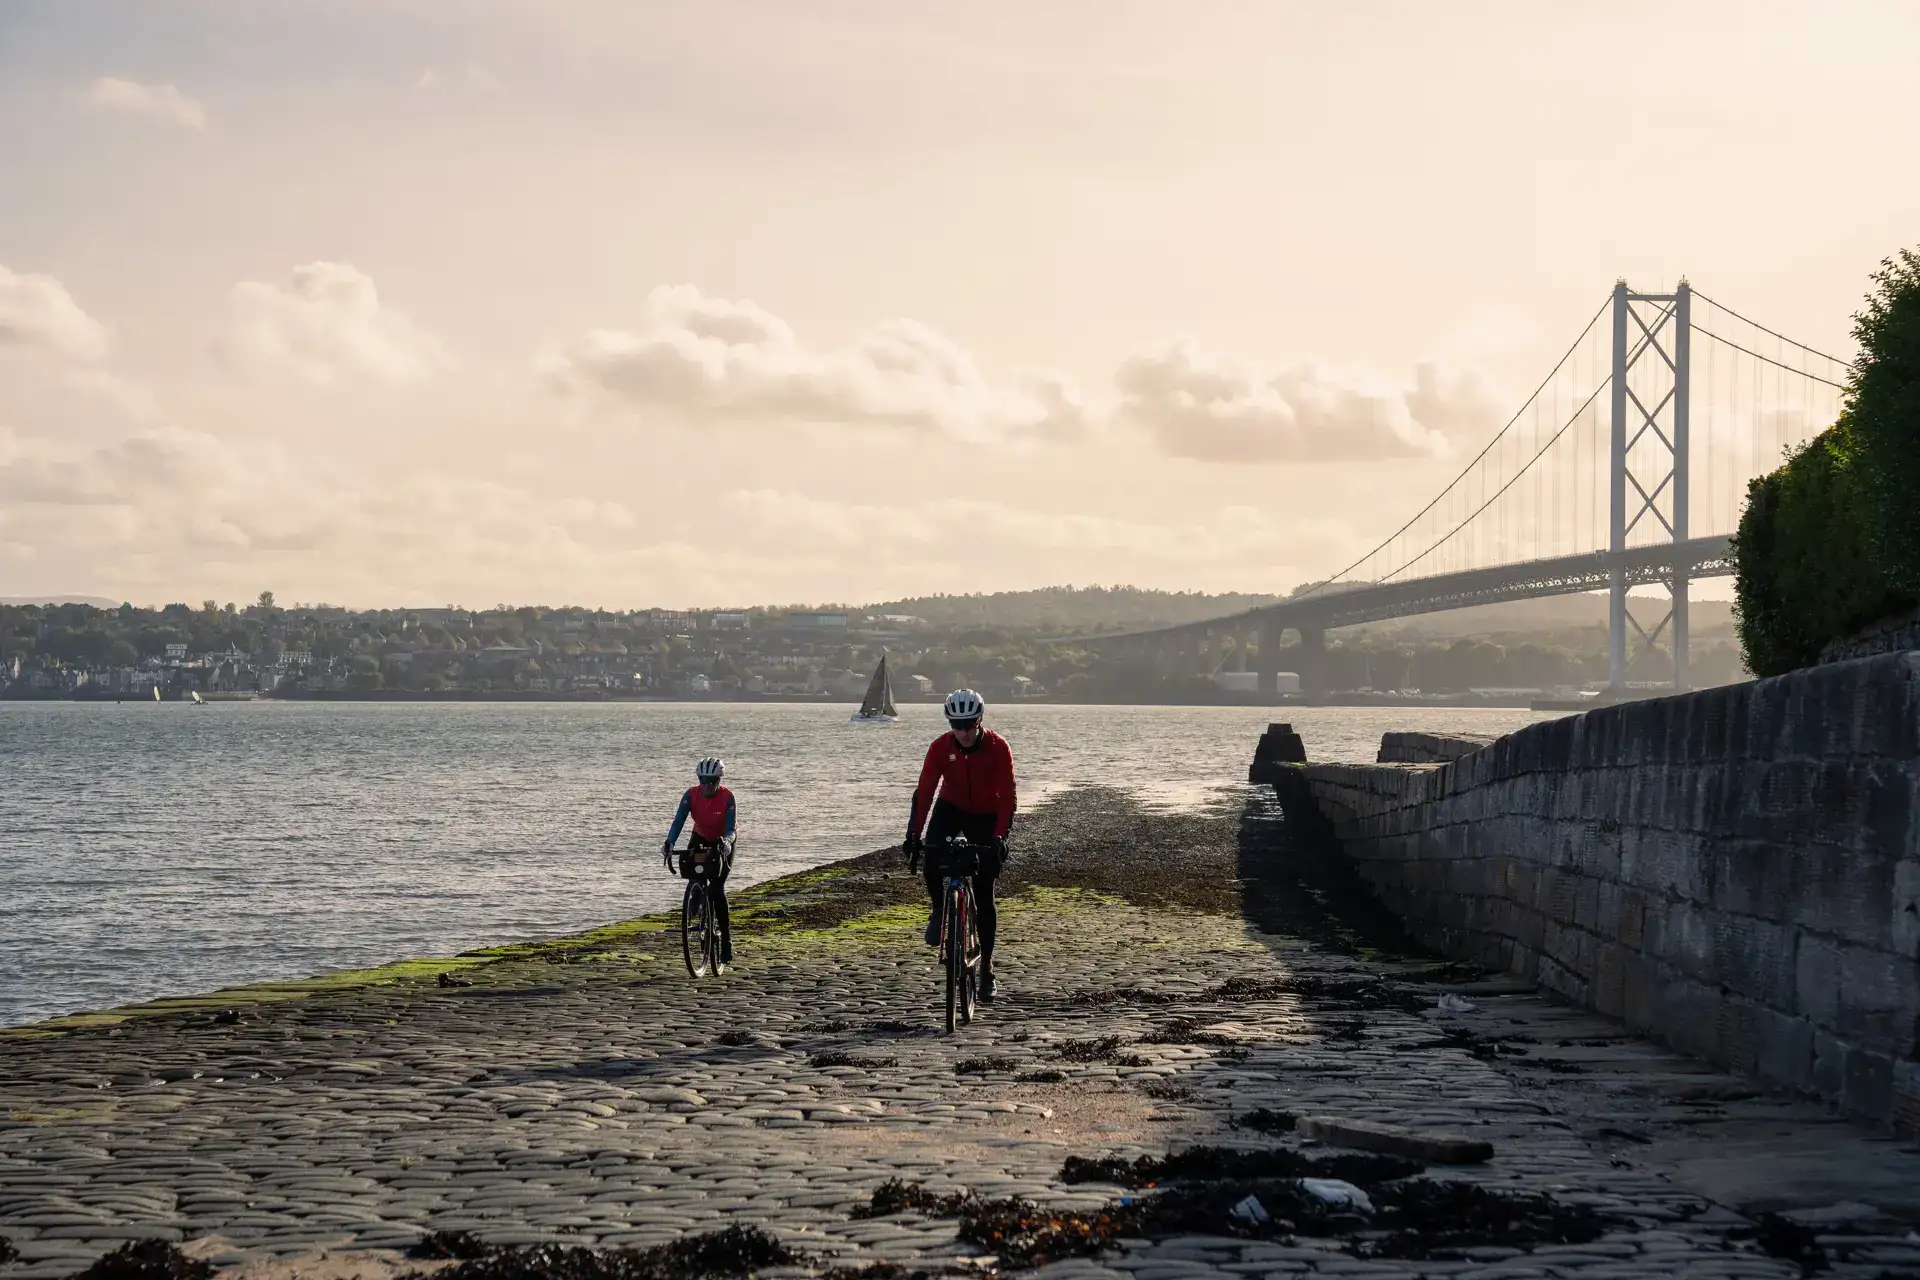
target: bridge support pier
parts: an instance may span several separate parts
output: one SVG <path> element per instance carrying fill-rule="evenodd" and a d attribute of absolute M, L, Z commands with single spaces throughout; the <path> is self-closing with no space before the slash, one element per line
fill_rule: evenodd
<path fill-rule="evenodd" d="M 1277 698 L 1277 679 L 1281 629 L 1276 621 L 1270 618 L 1264 618 L 1259 625 L 1258 677 L 1259 695 L 1264 698 Z"/>
<path fill-rule="evenodd" d="M 1307 626 L 1300 628 L 1302 647 L 1299 676 L 1303 693 L 1310 699 L 1318 699 L 1326 693 L 1326 669 L 1325 628 Z"/>
<path fill-rule="evenodd" d="M 1247 672 L 1251 632 L 1243 631 L 1236 631 L 1232 637 L 1234 648 L 1234 671 L 1242 673 Z"/>

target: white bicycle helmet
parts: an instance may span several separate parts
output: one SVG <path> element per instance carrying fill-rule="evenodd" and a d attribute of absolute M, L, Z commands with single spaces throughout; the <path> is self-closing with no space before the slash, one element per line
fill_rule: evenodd
<path fill-rule="evenodd" d="M 711 780 L 718 781 L 724 776 L 725 768 L 723 761 L 717 757 L 709 757 L 700 761 L 696 767 L 696 776 L 699 781 L 704 782 Z"/>
<path fill-rule="evenodd" d="M 945 701 L 945 717 L 951 721 L 976 721 L 983 716 L 985 709 L 984 699 L 976 692 L 970 689 L 960 689 L 949 694 Z"/>

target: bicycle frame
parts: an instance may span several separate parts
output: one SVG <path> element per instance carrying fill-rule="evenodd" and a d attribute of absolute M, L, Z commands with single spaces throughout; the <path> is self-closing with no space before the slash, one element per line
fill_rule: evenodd
<path fill-rule="evenodd" d="M 949 1034 L 955 1029 L 956 1018 L 963 1025 L 971 1022 L 976 1006 L 982 953 L 978 931 L 977 903 L 972 881 L 979 869 L 979 850 L 960 837 L 928 851 L 928 857 L 941 860 L 936 864 L 943 883 L 939 950 L 946 970 L 946 1023 Z"/>
<path fill-rule="evenodd" d="M 673 868 L 676 875 L 691 870 L 683 897 L 682 922 L 683 957 L 690 976 L 696 979 L 709 974 L 718 975 L 721 971 L 719 932 L 713 902 L 713 891 L 725 866 L 726 853 L 718 847 L 690 847 L 677 855 L 686 861 Z M 697 948 L 694 941 L 696 932 L 699 940 Z"/>

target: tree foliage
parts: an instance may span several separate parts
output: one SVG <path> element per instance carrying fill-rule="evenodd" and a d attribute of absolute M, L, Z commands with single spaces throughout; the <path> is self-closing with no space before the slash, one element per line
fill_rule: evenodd
<path fill-rule="evenodd" d="M 1855 318 L 1854 334 L 1860 350 L 1848 391 L 1855 452 L 1867 506 L 1868 528 L 1876 558 L 1891 583 L 1909 597 L 1920 597 L 1920 252 L 1906 249 L 1883 263 L 1864 308 Z"/>
<path fill-rule="evenodd" d="M 1850 414 L 1791 455 L 1784 467 L 1749 482 L 1749 499 L 1734 540 L 1737 625 L 1748 668 L 1760 676 L 1773 675 L 1815 663 L 1823 646 L 1911 603 L 1881 567 L 1866 479 L 1872 473 L 1858 445 L 1858 429 Z"/>

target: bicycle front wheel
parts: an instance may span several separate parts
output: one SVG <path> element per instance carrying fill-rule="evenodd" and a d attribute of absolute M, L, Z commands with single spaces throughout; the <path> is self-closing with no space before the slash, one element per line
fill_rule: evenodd
<path fill-rule="evenodd" d="M 970 887 L 961 893 L 962 940 L 959 948 L 961 956 L 960 1019 L 963 1024 L 970 1024 L 976 1010 L 979 975 L 980 955 L 975 904 L 973 893 Z"/>
<path fill-rule="evenodd" d="M 714 915 L 712 889 L 708 888 L 701 894 L 701 929 L 703 944 L 703 956 L 707 972 L 717 976 L 720 971 L 720 954 L 719 933 Z"/>
<path fill-rule="evenodd" d="M 683 898 L 682 923 L 683 957 L 690 976 L 696 978 L 701 977 L 705 954 L 705 938 L 695 936 L 703 934 L 701 909 L 704 896 L 700 884 L 694 880 L 689 880 Z"/>
<path fill-rule="evenodd" d="M 965 935 L 964 900 L 959 887 L 949 888 L 946 899 L 945 914 L 945 1021 L 947 1034 L 953 1034 L 962 1001 L 965 973 Z"/>

